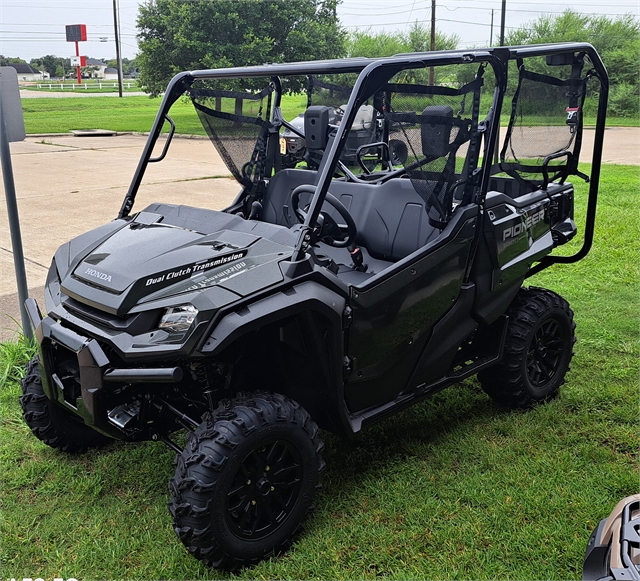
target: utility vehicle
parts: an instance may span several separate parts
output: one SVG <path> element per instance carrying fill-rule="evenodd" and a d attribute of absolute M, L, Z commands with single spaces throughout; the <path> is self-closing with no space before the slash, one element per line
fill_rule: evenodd
<path fill-rule="evenodd" d="M 640 493 L 625 498 L 616 505 L 610 515 L 599 523 L 589 539 L 583 564 L 583 581 L 610 581 L 614 580 L 633 581 L 640 581 Z"/>
<path fill-rule="evenodd" d="M 32 298 L 26 304 L 39 344 L 39 356 L 29 363 L 20 400 L 27 425 L 47 445 L 73 454 L 116 440 L 161 440 L 177 452 L 177 467 L 170 481 L 170 508 L 176 533 L 189 551 L 210 566 L 234 569 L 286 550 L 311 506 L 324 464 L 319 428 L 347 437 L 476 373 L 485 392 L 503 405 L 528 406 L 555 396 L 568 371 L 575 339 L 573 314 L 567 302 L 551 290 L 523 287 L 526 278 L 554 264 L 582 260 L 592 245 L 608 87 L 606 71 L 592 45 L 575 43 L 408 54 L 379 59 L 352 59 L 182 72 L 170 82 L 118 218 L 59 247 L 46 281 L 44 317 Z M 168 110 L 183 94 L 189 96 L 211 140 L 242 189 L 232 205 L 221 211 L 162 202 L 134 211 L 136 194 L 148 164 L 164 158 L 175 129 Z M 281 112 L 283 94 L 304 91 L 310 77 L 322 79 L 325 93 L 304 111 L 304 140 L 316 162 L 283 168 L 281 128 L 294 129 Z M 358 111 L 364 106 L 371 106 L 384 122 L 376 143 L 356 149 L 359 169 L 340 160 Z M 589 178 L 579 166 L 585 109 L 596 124 Z M 575 193 L 569 175 L 589 180 L 588 191 L 574 208 Z M 401 140 L 407 152 L 400 164 L 389 153 L 389 140 Z M 171 128 L 159 156 L 152 153 L 166 122 Z M 375 167 L 363 162 L 370 146 L 382 152 Z M 331 123 L 331 109 L 343 105 L 349 95 L 340 125 Z M 174 432 L 187 430 L 186 446 L 178 446 Z"/>
<path fill-rule="evenodd" d="M 377 112 L 372 105 L 361 105 L 352 123 L 347 141 L 341 151 L 340 156 L 340 161 L 347 165 L 352 165 L 360 159 L 359 163 L 365 163 L 364 170 L 373 169 L 381 161 L 382 149 L 380 142 L 385 139 L 384 128 L 385 119 L 381 112 Z M 280 140 L 283 167 L 296 167 L 298 163 L 304 160 L 309 165 L 319 160 L 312 155 L 312 149 L 307 154 L 306 143 L 304 137 L 304 112 L 300 114 L 290 122 L 289 127 L 283 127 Z M 401 165 L 405 162 L 408 152 L 405 142 L 391 137 L 386 141 L 389 151 L 389 158 L 394 165 Z M 329 112 L 329 124 L 339 125 L 348 105 L 344 104 L 337 108 L 330 107 Z M 314 103 L 312 96 L 314 88 L 327 86 L 311 76 L 308 91 L 308 107 Z M 351 89 L 345 88 L 343 92 L 349 93 Z"/>

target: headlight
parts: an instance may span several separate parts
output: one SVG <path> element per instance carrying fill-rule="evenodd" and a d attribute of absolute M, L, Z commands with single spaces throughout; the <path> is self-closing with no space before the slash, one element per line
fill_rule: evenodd
<path fill-rule="evenodd" d="M 197 309 L 191 305 L 181 305 L 179 306 L 167 308 L 160 321 L 158 328 L 171 333 L 184 333 L 190 328 L 198 313 Z"/>

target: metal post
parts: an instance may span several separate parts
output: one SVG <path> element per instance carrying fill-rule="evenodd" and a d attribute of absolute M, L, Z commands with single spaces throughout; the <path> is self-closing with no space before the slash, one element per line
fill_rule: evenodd
<path fill-rule="evenodd" d="M 490 41 L 489 46 L 493 46 L 493 39 L 494 19 L 494 9 L 492 9 L 491 12 L 491 22 L 490 37 Z"/>
<path fill-rule="evenodd" d="M 120 54 L 120 42 L 119 38 L 118 17 L 117 7 L 116 0 L 113 0 L 114 22 L 115 42 L 116 52 L 116 56 L 118 71 L 118 78 L 119 96 L 121 99 L 123 95 L 122 74 L 122 66 Z"/>
<path fill-rule="evenodd" d="M 28 296 L 28 291 L 24 258 L 13 174 L 10 151 L 8 132 L 2 104 L 2 93 L 0 90 L 0 154 L 8 216 L 16 277 L 20 307 L 22 325 L 24 336 L 30 341 L 34 340 L 30 321 L 28 317 L 24 303 Z"/>
<path fill-rule="evenodd" d="M 502 0 L 501 21 L 500 42 L 500 46 L 504 46 L 505 23 L 506 17 L 506 0 Z"/>
<path fill-rule="evenodd" d="M 78 84 L 81 84 L 81 68 L 82 67 L 78 66 L 76 67 L 77 71 L 77 76 Z M 78 41 L 75 42 L 76 52 L 76 57 L 80 57 Z"/>

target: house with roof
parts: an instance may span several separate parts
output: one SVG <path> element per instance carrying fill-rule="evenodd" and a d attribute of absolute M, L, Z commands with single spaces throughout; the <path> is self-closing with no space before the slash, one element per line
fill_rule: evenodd
<path fill-rule="evenodd" d="M 86 58 L 86 67 L 82 67 L 82 74 L 84 78 L 105 79 L 105 71 L 107 68 L 107 64 L 102 61 L 98 59 L 92 58 Z"/>
<path fill-rule="evenodd" d="M 110 68 L 106 68 L 104 72 L 104 76 L 105 80 L 118 80 L 118 71 L 116 68 L 108 67 Z"/>
<path fill-rule="evenodd" d="M 19 81 L 41 81 L 45 79 L 49 79 L 50 77 L 49 73 L 37 70 L 29 64 L 19 63 L 9 63 L 8 66 L 12 67 L 16 70 Z"/>

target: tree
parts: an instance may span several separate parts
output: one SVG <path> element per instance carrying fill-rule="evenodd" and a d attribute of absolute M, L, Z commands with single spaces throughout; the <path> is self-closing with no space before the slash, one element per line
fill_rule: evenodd
<path fill-rule="evenodd" d="M 431 30 L 416 21 L 408 32 L 401 32 L 389 33 L 384 31 L 373 34 L 369 31 L 365 32 L 358 31 L 351 33 L 347 45 L 347 56 L 352 57 L 366 57 L 373 58 L 390 56 L 394 54 L 410 52 L 429 52 L 431 44 Z M 450 36 L 436 30 L 435 39 L 435 50 L 452 50 L 456 48 L 460 38 L 455 34 Z M 456 77 L 457 71 L 452 71 L 447 67 L 439 67 L 434 71 L 436 83 L 452 77 Z M 428 72 L 419 73 L 413 70 L 409 78 L 405 77 L 405 81 L 420 82 L 428 83 Z"/>
<path fill-rule="evenodd" d="M 24 60 L 18 57 L 6 57 L 2 55 L 0 55 L 0 66 L 7 66 L 10 64 L 29 64 Z"/>
<path fill-rule="evenodd" d="M 617 115 L 638 114 L 640 79 L 637 59 L 640 52 L 640 21 L 632 15 L 628 15 L 614 19 L 601 15 L 584 15 L 568 9 L 560 15 L 544 15 L 520 28 L 507 34 L 506 43 L 515 45 L 554 42 L 589 42 L 596 48 L 608 70 L 611 88 L 609 103 L 610 112 Z"/>
<path fill-rule="evenodd" d="M 349 37 L 347 44 L 347 56 L 352 57 L 368 57 L 372 58 L 389 56 L 405 52 L 424 52 L 430 50 L 431 42 L 431 33 L 429 29 L 416 21 L 408 32 L 399 32 L 389 33 L 384 31 L 373 34 L 370 30 L 365 32 L 355 31 Z M 459 38 L 456 34 L 450 35 L 436 31 L 435 40 L 435 50 L 452 50 L 456 48 L 459 42 Z"/>
<path fill-rule="evenodd" d="M 56 69 L 59 64 L 59 58 L 53 55 L 47 55 L 42 57 L 38 58 L 31 59 L 30 65 L 37 69 L 42 71 L 46 71 L 51 76 L 55 76 Z"/>
<path fill-rule="evenodd" d="M 57 57 L 54 55 L 47 55 L 42 57 L 31 59 L 30 65 L 39 70 L 48 72 L 51 77 L 62 76 L 70 69 L 70 59 L 68 58 Z"/>
<path fill-rule="evenodd" d="M 136 59 L 129 59 L 125 57 L 121 59 L 122 65 L 122 69 L 123 75 L 127 75 L 134 71 L 137 66 Z M 109 59 L 111 60 L 104 59 L 108 67 L 117 69 L 118 67 L 117 59 Z"/>
<path fill-rule="evenodd" d="M 171 77 L 179 71 L 234 66 L 260 65 L 269 62 L 281 62 L 339 57 L 343 55 L 345 34 L 339 24 L 335 10 L 338 0 L 205 0 L 197 2 L 184 2 L 180 0 L 146 0 L 140 6 L 138 20 L 140 54 L 137 59 L 142 87 L 153 96 L 163 91 Z"/>

